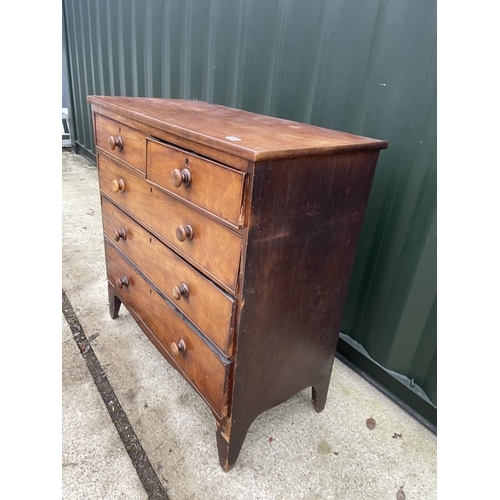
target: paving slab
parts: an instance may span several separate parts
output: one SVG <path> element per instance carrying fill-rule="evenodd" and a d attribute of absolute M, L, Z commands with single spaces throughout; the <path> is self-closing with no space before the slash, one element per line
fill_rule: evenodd
<path fill-rule="evenodd" d="M 326 409 L 318 415 L 313 408 L 310 389 L 303 391 L 285 403 L 261 415 L 251 426 L 235 467 L 227 474 L 219 466 L 215 436 L 215 421 L 207 406 L 151 344 L 122 305 L 118 319 L 112 321 L 109 315 L 97 169 L 88 160 L 69 151 L 63 151 L 62 165 L 63 213 L 63 286 L 98 359 L 170 499 L 295 499 L 299 500 L 340 499 L 395 499 L 401 486 L 407 500 L 431 500 L 437 498 L 437 437 L 365 380 L 337 359 L 334 364 Z M 115 498 L 100 495 L 114 477 L 117 488 L 125 478 L 133 482 L 134 470 L 125 465 L 120 475 L 110 474 L 102 478 L 105 486 L 93 483 L 95 498 Z M 96 400 L 88 398 L 78 406 L 83 416 L 92 414 L 99 405 Z M 71 481 L 77 481 L 76 477 L 65 475 L 67 499 L 80 498 L 72 495 Z M 100 457 L 82 457 L 89 465 L 94 460 L 95 467 L 108 466 Z M 377 423 L 371 431 L 367 426 L 366 420 L 371 417 Z M 80 457 L 74 452 L 72 462 L 79 464 Z M 69 404 L 65 412 L 75 408 Z"/>
<path fill-rule="evenodd" d="M 63 379 L 62 404 L 62 499 L 83 499 L 96 498 L 146 500 L 148 496 L 138 477 L 114 425 L 111 421 L 107 410 L 90 374 L 66 320 L 63 315 L 62 322 L 62 373 Z"/>

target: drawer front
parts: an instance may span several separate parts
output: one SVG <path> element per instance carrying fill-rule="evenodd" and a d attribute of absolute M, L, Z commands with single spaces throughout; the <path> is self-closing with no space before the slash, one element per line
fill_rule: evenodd
<path fill-rule="evenodd" d="M 245 174 L 170 146 L 147 139 L 147 178 L 167 190 L 195 204 L 238 227 L 243 227 L 242 210 L 244 180 Z"/>
<path fill-rule="evenodd" d="M 222 363 L 200 338 L 178 317 L 160 296 L 148 285 L 146 281 L 131 268 L 118 254 L 109 243 L 105 243 L 105 249 L 108 281 L 115 287 L 115 293 L 126 306 L 132 308 L 153 333 L 165 350 L 166 357 L 170 360 L 172 365 L 184 374 L 216 413 L 221 417 L 223 413 L 227 398 L 225 389 L 229 366 Z M 171 343 L 177 344 L 182 340 L 185 346 L 185 352 L 180 352 L 175 356 L 171 354 Z M 122 280 L 125 277 L 128 284 L 120 288 L 116 287 L 116 280 Z"/>
<path fill-rule="evenodd" d="M 116 242 L 116 246 L 179 308 L 227 357 L 230 353 L 232 317 L 234 309 L 235 300 L 206 278 L 124 213 L 112 203 L 103 197 L 102 202 L 103 225 L 105 234 Z"/>
<path fill-rule="evenodd" d="M 96 145 L 110 154 L 146 174 L 146 135 L 134 129 L 115 121 L 96 114 L 95 117 L 96 139 Z"/>
<path fill-rule="evenodd" d="M 235 291 L 241 252 L 241 237 L 237 234 L 178 201 L 160 189 L 113 163 L 100 154 L 98 161 L 100 189 L 103 193 L 114 201 L 130 215 L 140 222 L 184 256 L 190 259 L 230 289 Z M 184 241 L 179 241 L 177 236 L 184 237 Z M 190 231 L 193 236 L 191 240 L 188 235 Z"/>

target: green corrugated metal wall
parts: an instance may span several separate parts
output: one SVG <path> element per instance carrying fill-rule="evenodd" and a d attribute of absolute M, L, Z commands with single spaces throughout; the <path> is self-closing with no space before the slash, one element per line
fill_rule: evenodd
<path fill-rule="evenodd" d="M 436 381 L 436 2 L 432 0 L 191 0 L 63 0 L 63 47 L 66 59 L 70 115 L 75 150 L 92 158 L 95 150 L 87 94 L 142 96 L 198 99 L 389 141 L 389 149 L 381 153 L 354 268 L 342 329 L 341 353 L 434 425 L 437 402 Z"/>

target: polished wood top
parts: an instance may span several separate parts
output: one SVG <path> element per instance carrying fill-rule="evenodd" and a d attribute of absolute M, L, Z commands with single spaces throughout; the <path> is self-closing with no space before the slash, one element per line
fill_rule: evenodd
<path fill-rule="evenodd" d="M 388 147 L 387 141 L 381 141 L 292 121 L 271 117 L 200 101 L 156 98 L 140 98 L 101 96 L 88 96 L 87 100 L 95 106 L 114 112 L 203 145 L 213 147 L 252 161 L 258 161 L 339 153 L 375 149 L 380 150 Z"/>

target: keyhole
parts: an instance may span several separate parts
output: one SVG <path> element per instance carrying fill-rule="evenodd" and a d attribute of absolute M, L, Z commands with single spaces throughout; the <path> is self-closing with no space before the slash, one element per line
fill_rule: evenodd
<path fill-rule="evenodd" d="M 119 133 L 121 133 L 121 127 L 119 127 Z"/>

